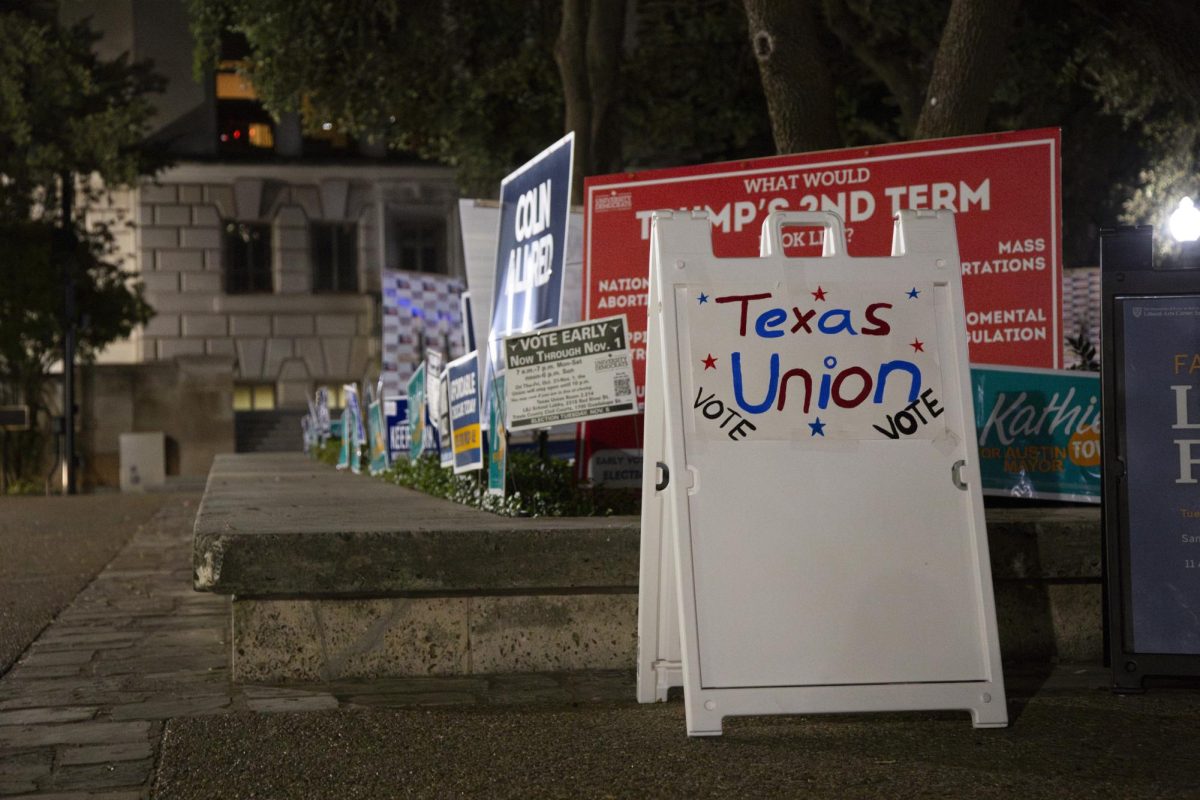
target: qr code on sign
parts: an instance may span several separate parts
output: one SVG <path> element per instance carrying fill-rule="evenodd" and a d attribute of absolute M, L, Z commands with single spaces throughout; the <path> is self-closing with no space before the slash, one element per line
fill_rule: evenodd
<path fill-rule="evenodd" d="M 615 395 L 619 397 L 631 395 L 632 393 L 631 381 L 628 375 L 620 375 L 614 375 L 613 383 Z"/>

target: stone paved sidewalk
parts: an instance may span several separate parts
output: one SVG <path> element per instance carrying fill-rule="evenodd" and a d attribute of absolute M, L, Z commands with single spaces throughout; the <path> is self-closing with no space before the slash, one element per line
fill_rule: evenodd
<path fill-rule="evenodd" d="M 77 596 L 73 603 L 48 627 L 0 682 L 0 795 L 44 793 L 60 797 L 88 791 L 87 797 L 134 798 L 143 796 L 150 782 L 163 720 L 176 715 L 211 713 L 231 705 L 225 640 L 229 611 L 228 599 L 192 592 L 186 547 L 198 497 L 176 497 L 138 531 L 101 574 Z"/>
<path fill-rule="evenodd" d="M 339 683 L 298 687 L 240 686 L 230 683 L 228 641 L 229 597 L 193 592 L 190 556 L 191 534 L 198 496 L 177 496 L 142 527 L 97 578 L 79 594 L 0 681 L 0 796 L 129 800 L 149 796 L 165 720 L 235 712 L 297 712 L 359 707 L 502 705 L 536 702 L 571 703 L 633 699 L 633 674 L 625 671 L 548 675 L 441 678 Z"/>

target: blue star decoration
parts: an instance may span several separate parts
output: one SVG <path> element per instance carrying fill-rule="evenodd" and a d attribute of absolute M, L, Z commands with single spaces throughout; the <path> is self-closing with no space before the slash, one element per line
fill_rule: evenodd
<path fill-rule="evenodd" d="M 702 292 L 698 298 L 699 304 L 702 305 L 708 302 L 708 295 Z"/>
<path fill-rule="evenodd" d="M 824 431 L 825 425 L 818 416 L 813 423 L 808 423 L 811 430 L 810 436 L 824 436 Z"/>
<path fill-rule="evenodd" d="M 910 299 L 916 299 L 920 295 L 920 291 L 914 286 L 911 290 L 906 293 Z"/>

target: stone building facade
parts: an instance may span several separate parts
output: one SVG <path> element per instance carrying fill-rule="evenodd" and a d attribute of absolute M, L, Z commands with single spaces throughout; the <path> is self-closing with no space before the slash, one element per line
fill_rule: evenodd
<path fill-rule="evenodd" d="M 381 266 L 402 263 L 404 243 L 417 231 L 432 231 L 438 240 L 428 244 L 439 252 L 436 265 L 450 274 L 462 274 L 454 211 L 457 196 L 451 171 L 433 167 L 191 164 L 170 169 L 136 191 L 136 262 L 156 317 L 135 338 L 139 361 L 201 355 L 229 357 L 235 385 L 274 392 L 273 407 L 303 409 L 316 386 L 356 381 L 379 369 L 380 330 L 379 303 Z M 266 289 L 231 292 L 230 227 L 240 223 L 259 225 L 268 236 L 269 278 Z M 334 222 L 353 232 L 353 281 L 339 290 L 323 290 L 320 285 L 322 250 L 315 245 L 317 227 Z"/>

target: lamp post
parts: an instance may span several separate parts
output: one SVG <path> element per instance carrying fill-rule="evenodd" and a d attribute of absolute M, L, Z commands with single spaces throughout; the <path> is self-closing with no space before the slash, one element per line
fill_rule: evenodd
<path fill-rule="evenodd" d="M 61 174 L 62 252 L 62 269 L 65 325 L 63 349 L 63 396 L 64 494 L 76 494 L 76 480 L 74 414 L 74 369 L 76 344 L 74 252 L 74 233 L 72 229 L 72 216 L 74 201 L 74 174 L 68 171 Z"/>

